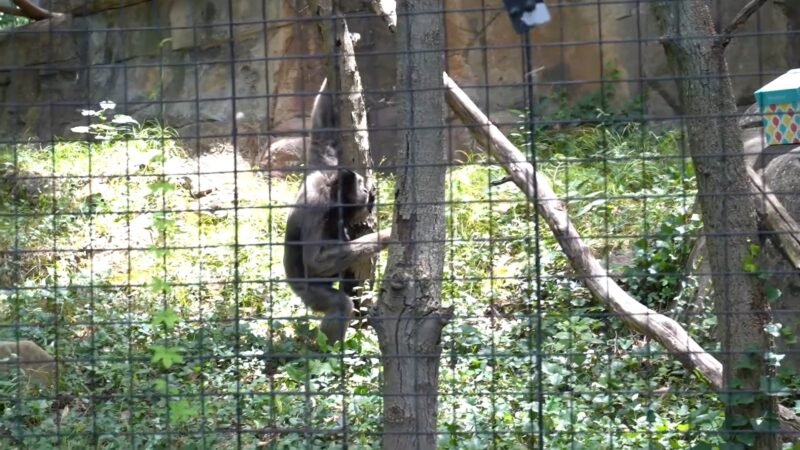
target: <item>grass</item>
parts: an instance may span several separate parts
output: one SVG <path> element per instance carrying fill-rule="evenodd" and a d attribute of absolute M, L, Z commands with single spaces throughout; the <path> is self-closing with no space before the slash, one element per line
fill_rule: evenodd
<path fill-rule="evenodd" d="M 315 338 L 316 323 L 282 282 L 282 239 L 287 205 L 293 201 L 299 178 L 265 179 L 241 160 L 236 161 L 229 147 L 194 159 L 174 145 L 169 129 L 131 124 L 97 131 L 96 141 L 60 142 L 45 148 L 18 146 L 1 150 L 0 165 L 31 176 L 51 177 L 36 198 L 14 198 L 8 185 L 20 179 L 7 177 L 0 199 L 0 246 L 9 250 L 0 262 L 6 273 L 0 294 L 0 340 L 32 339 L 60 358 L 59 383 L 51 388 L 27 384 L 14 371 L 0 374 L 0 442 L 6 448 L 299 448 L 340 448 L 344 439 L 353 448 L 379 448 L 381 425 L 381 372 L 377 339 L 370 328 L 351 329 L 346 342 L 331 355 L 312 355 L 307 344 Z M 593 301 L 574 278 L 550 231 L 540 230 L 541 282 L 537 288 L 533 248 L 536 236 L 531 208 L 514 185 L 491 188 L 488 182 L 502 177 L 502 170 L 478 158 L 448 171 L 448 226 L 443 303 L 455 307 L 455 317 L 444 332 L 439 391 L 440 448 L 525 448 L 543 424 L 547 448 L 685 448 L 713 441 L 722 416 L 715 398 L 658 345 L 630 332 Z M 688 222 L 694 174 L 679 149 L 677 134 L 627 127 L 582 127 L 556 132 L 543 130 L 536 140 L 542 168 L 565 199 L 577 227 L 600 255 L 633 254 L 633 242 L 656 235 L 664 221 Z M 391 219 L 392 176 L 379 177 L 381 224 Z M 272 371 L 266 369 L 264 355 L 301 355 Z M 216 191 L 198 200 L 190 193 L 212 188 Z"/>

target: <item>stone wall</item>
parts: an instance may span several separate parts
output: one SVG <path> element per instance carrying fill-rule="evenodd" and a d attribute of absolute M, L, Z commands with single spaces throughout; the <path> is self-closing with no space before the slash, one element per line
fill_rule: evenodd
<path fill-rule="evenodd" d="M 54 135 L 79 137 L 67 131 L 83 119 L 78 111 L 108 98 L 139 119 L 156 118 L 174 127 L 187 142 L 202 146 L 231 137 L 236 124 L 238 148 L 250 155 L 277 137 L 301 130 L 322 75 L 320 57 L 324 52 L 305 0 L 70 0 L 62 4 L 63 10 L 74 13 L 66 19 L 38 22 L 0 34 L 0 133 L 5 141 L 36 137 L 48 141 Z M 679 105 L 648 6 L 629 2 L 574 0 L 549 3 L 554 21 L 533 32 L 537 93 L 544 94 L 557 87 L 565 87 L 572 100 L 607 85 L 609 66 L 620 70 L 614 86 L 623 99 L 646 92 L 646 107 L 652 118 L 671 119 Z M 448 71 L 499 123 L 515 120 L 509 110 L 523 106 L 521 40 L 511 29 L 500 0 L 447 0 L 445 21 L 448 47 Z M 393 38 L 380 18 L 362 10 L 362 0 L 343 0 L 340 7 L 348 16 L 351 29 L 363 36 L 357 48 L 370 111 L 371 139 L 376 158 L 391 157 L 396 112 L 393 103 L 395 59 Z M 752 91 L 788 68 L 786 51 L 799 45 L 787 41 L 787 20 L 781 10 L 770 1 L 733 42 L 727 52 L 740 104 L 753 103 Z M 747 0 L 727 0 L 719 18 L 726 24 Z M 457 146 L 468 146 L 466 134 L 456 133 Z"/>

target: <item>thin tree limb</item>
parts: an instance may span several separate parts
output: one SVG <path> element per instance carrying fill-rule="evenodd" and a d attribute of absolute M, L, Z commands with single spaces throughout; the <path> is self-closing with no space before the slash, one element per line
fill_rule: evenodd
<path fill-rule="evenodd" d="M 17 16 L 20 17 L 24 17 L 28 18 L 28 17 L 24 12 L 17 8 L 1 5 L 0 6 L 0 13 Z"/>
<path fill-rule="evenodd" d="M 593 255 L 578 233 L 568 216 L 565 207 L 555 194 L 547 178 L 538 173 L 534 173 L 532 166 L 523 155 L 471 100 L 448 75 L 444 72 L 445 96 L 447 103 L 487 152 L 505 168 L 515 183 L 535 206 L 538 213 L 542 216 L 583 283 L 596 299 L 608 307 L 628 326 L 658 342 L 674 355 L 687 369 L 696 373 L 716 390 L 723 389 L 723 366 L 717 359 L 708 353 L 675 321 L 641 304 L 621 288 L 609 275 Z M 789 409 L 781 406 L 779 410 L 782 430 L 794 434 L 800 433 L 800 419 Z"/>
<path fill-rule="evenodd" d="M 390 31 L 394 33 L 396 29 L 397 22 L 396 5 L 396 0 L 369 0 L 370 7 L 374 12 L 382 17 L 387 24 Z"/>
<path fill-rule="evenodd" d="M 490 182 L 490 186 L 499 186 L 504 184 L 508 182 L 512 182 L 513 178 L 509 175 L 508 175 L 501 178 Z"/>
<path fill-rule="evenodd" d="M 33 20 L 41 20 L 63 16 L 63 13 L 56 13 L 40 7 L 40 6 L 34 4 L 27 0 L 12 0 L 15 3 L 25 16 Z"/>
<path fill-rule="evenodd" d="M 731 42 L 732 36 L 740 27 L 744 25 L 753 14 L 765 4 L 769 0 L 751 0 L 739 11 L 730 24 L 723 29 L 717 39 L 717 44 L 724 48 Z"/>

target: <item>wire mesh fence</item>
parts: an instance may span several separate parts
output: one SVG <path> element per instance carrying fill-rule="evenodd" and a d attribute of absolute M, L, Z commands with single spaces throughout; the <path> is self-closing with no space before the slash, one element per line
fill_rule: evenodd
<path fill-rule="evenodd" d="M 0 9 L 0 447 L 11 448 L 412 448 L 583 448 L 773 448 L 790 447 L 800 432 L 798 354 L 800 244 L 797 159 L 800 76 L 787 71 L 798 65 L 800 11 L 793 2 L 672 0 L 525 1 L 467 0 L 396 2 L 297 0 L 11 2 Z M 529 33 L 520 21 L 544 18 Z M 391 334 L 386 323 L 412 323 Z"/>

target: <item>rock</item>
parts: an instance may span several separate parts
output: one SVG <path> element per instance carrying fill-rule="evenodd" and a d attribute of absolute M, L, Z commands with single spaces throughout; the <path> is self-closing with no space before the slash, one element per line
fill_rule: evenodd
<path fill-rule="evenodd" d="M 32 341 L 26 340 L 19 341 L 0 341 L 0 372 L 9 372 L 16 371 L 18 367 L 31 380 L 42 386 L 49 386 L 54 382 L 56 367 L 55 359 L 48 353 Z"/>
<path fill-rule="evenodd" d="M 783 255 L 775 243 L 775 239 L 768 239 L 763 245 L 763 251 L 759 256 L 758 265 L 772 273 L 767 284 L 781 290 L 781 296 L 772 304 L 774 321 L 791 330 L 790 334 L 797 342 L 791 342 L 781 337 L 777 339 L 777 352 L 786 354 L 783 365 L 792 369 L 796 373 L 800 373 L 800 343 L 795 339 L 800 331 L 800 275 Z M 796 221 L 800 222 L 800 189 L 800 146 L 793 150 L 776 158 L 766 166 L 763 177 L 765 183 Z"/>
<path fill-rule="evenodd" d="M 758 104 L 753 104 L 746 109 L 741 115 L 738 121 L 738 126 L 743 129 L 758 127 L 762 127 L 763 117 L 759 108 Z"/>
<path fill-rule="evenodd" d="M 0 60 L 10 62 L 0 70 L 0 134 L 16 141 L 35 136 L 49 142 L 54 135 L 76 137 L 67 130 L 81 121 L 80 108 L 93 107 L 101 100 L 114 100 L 120 113 L 132 114 L 138 121 L 154 117 L 183 133 L 191 130 L 201 132 L 183 137 L 185 146 L 205 151 L 213 138 L 231 140 L 234 123 L 260 135 L 301 133 L 323 76 L 322 59 L 329 49 L 323 47 L 311 11 L 290 0 L 239 0 L 230 12 L 228 0 L 164 0 L 157 2 L 137 0 L 68 0 L 57 7 L 77 15 L 25 25 L 22 33 L 0 33 Z M 560 86 L 571 100 L 602 89 L 614 89 L 620 103 L 645 94 L 648 117 L 673 118 L 680 105 L 649 8 L 643 5 L 638 11 L 629 3 L 574 0 L 552 10 L 553 22 L 532 31 L 537 96 L 545 95 Z M 523 63 L 520 53 L 520 37 L 513 31 L 500 0 L 454 0 L 445 2 L 444 20 L 447 28 L 447 71 L 490 117 L 508 121 L 508 111 L 524 106 Z M 360 34 L 357 58 L 366 94 L 373 160 L 391 163 L 396 152 L 395 39 L 380 16 L 366 11 L 363 0 L 341 0 L 340 7 L 352 32 Z M 790 38 L 786 35 L 787 20 L 780 7 L 770 2 L 761 7 L 757 21 L 752 19 L 726 50 L 739 104 L 751 105 L 754 91 L 776 74 L 785 72 Z M 454 122 L 449 150 L 454 153 L 475 148 L 466 130 Z M 729 0 L 718 15 L 726 24 L 747 0 Z M 247 142 L 247 153 L 254 155 L 261 144 Z"/>
<path fill-rule="evenodd" d="M 306 159 L 304 155 L 310 145 L 309 138 L 305 137 L 289 137 L 276 140 L 262 150 L 257 159 L 257 167 L 263 171 L 270 171 L 270 176 L 279 177 L 285 176 L 288 172 L 287 170 L 273 170 L 276 169 L 287 169 L 300 166 Z"/>
<path fill-rule="evenodd" d="M 21 170 L 9 165 L 4 166 L 0 166 L 0 192 L 6 193 L 16 200 L 27 202 L 31 204 L 35 203 L 44 195 L 48 195 L 53 193 L 53 181 L 50 177 L 30 171 Z"/>

